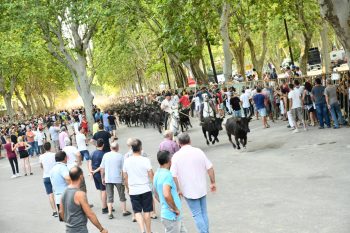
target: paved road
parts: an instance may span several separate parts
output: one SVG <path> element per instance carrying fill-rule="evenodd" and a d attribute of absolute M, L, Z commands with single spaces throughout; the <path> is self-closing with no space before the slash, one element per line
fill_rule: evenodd
<path fill-rule="evenodd" d="M 224 131 L 219 135 L 220 143 L 214 146 L 206 146 L 197 122 L 195 128 L 190 130 L 194 146 L 201 147 L 213 163 L 216 171 L 218 189 L 217 193 L 208 195 L 208 206 L 211 232 L 218 233 L 350 233 L 350 154 L 349 129 L 345 128 L 337 130 L 329 129 L 320 130 L 313 128 L 306 132 L 292 134 L 285 126 L 285 122 L 271 123 L 272 128 L 263 130 L 259 121 L 252 121 L 247 150 L 235 151 L 229 143 Z M 37 158 L 31 160 L 34 170 L 34 176 L 10 179 L 10 167 L 7 160 L 3 159 L 0 163 L 0 182 L 1 186 L 0 207 L 0 233 L 7 233 L 60 233 L 64 232 L 64 225 L 58 222 L 57 218 L 50 217 L 51 213 L 41 180 L 41 174 Z M 101 214 L 101 206 L 98 195 L 91 180 L 87 179 L 89 200 L 95 205 L 94 209 L 103 225 L 112 232 L 125 233 L 133 233 L 138 232 L 137 224 L 131 222 L 131 217 L 122 217 L 117 207 L 116 219 L 110 220 L 106 216 Z M 150 155 L 155 171 L 157 167 L 155 156 L 159 143 L 162 139 L 161 135 L 152 129 L 134 128 L 122 128 L 119 132 L 122 153 L 126 151 L 125 141 L 129 137 L 138 137 L 143 141 L 144 150 Z M 189 233 L 196 233 L 194 223 L 184 202 L 184 221 Z M 152 222 L 153 232 L 164 232 L 159 219 Z M 88 228 L 93 232 L 98 232 L 90 223 Z"/>

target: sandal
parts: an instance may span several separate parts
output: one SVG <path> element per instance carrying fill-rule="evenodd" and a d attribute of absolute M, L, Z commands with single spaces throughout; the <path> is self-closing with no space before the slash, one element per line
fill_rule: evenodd
<path fill-rule="evenodd" d="M 131 212 L 127 211 L 122 214 L 123 216 L 127 216 L 131 215 Z"/>
<path fill-rule="evenodd" d="M 156 214 L 155 216 L 151 216 L 151 219 L 157 219 L 157 218 Z"/>

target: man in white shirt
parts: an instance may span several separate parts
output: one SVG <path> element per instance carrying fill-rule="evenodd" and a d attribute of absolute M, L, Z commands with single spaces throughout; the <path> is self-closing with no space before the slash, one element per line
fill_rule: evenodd
<path fill-rule="evenodd" d="M 190 136 L 186 133 L 181 133 L 178 137 L 178 141 L 181 149 L 172 156 L 172 164 L 170 170 L 177 186 L 179 195 L 183 195 L 193 215 L 199 233 L 209 233 L 209 224 L 207 212 L 206 196 L 207 194 L 207 184 L 206 177 L 208 173 L 211 182 L 210 189 L 212 192 L 216 192 L 215 175 L 212 163 L 208 159 L 202 150 L 191 146 Z"/>
<path fill-rule="evenodd" d="M 135 217 L 139 225 L 141 232 L 151 233 L 151 213 L 153 210 L 153 199 L 151 189 L 151 184 L 153 180 L 153 172 L 150 160 L 148 158 L 141 156 L 142 150 L 142 144 L 140 140 L 134 139 L 131 145 L 133 155 L 124 161 L 123 169 L 123 173 L 125 185 L 130 197 Z"/>
<path fill-rule="evenodd" d="M 58 214 L 56 208 L 53 190 L 50 178 L 50 173 L 51 169 L 55 166 L 56 162 L 55 157 L 55 153 L 51 152 L 51 146 L 50 142 L 46 142 L 44 145 L 45 153 L 40 155 L 39 158 L 40 163 L 41 167 L 43 170 L 43 181 L 47 195 L 48 195 L 51 207 L 53 212 L 52 216 L 57 217 L 58 217 Z"/>
<path fill-rule="evenodd" d="M 166 131 L 167 129 L 168 118 L 171 113 L 171 105 L 170 101 L 171 99 L 171 95 L 170 93 L 166 93 L 165 98 L 162 102 L 161 105 L 161 110 L 165 111 L 164 112 L 164 125 Z"/>
<path fill-rule="evenodd" d="M 65 144 L 65 146 L 63 150 L 66 153 L 67 157 L 67 166 L 69 170 L 74 166 L 80 166 L 81 164 L 81 155 L 79 151 L 76 147 L 71 145 L 71 140 L 70 142 L 69 138 L 65 138 L 64 142 Z"/>
<path fill-rule="evenodd" d="M 242 95 L 240 96 L 240 100 L 241 100 L 244 113 L 244 116 L 247 117 L 249 116 L 250 108 L 249 94 L 245 92 L 244 88 L 242 91 Z"/>
<path fill-rule="evenodd" d="M 84 133 L 84 129 L 80 126 L 79 125 L 78 132 L 76 135 L 76 140 L 77 146 L 81 156 L 81 161 L 85 160 L 89 160 L 90 156 L 89 152 L 87 148 L 87 141 L 86 137 Z"/>
<path fill-rule="evenodd" d="M 124 161 L 124 156 L 120 153 L 118 153 L 119 149 L 119 146 L 117 142 L 113 142 L 111 145 L 111 152 L 104 154 L 100 167 L 101 172 L 102 182 L 106 187 L 107 199 L 108 213 L 109 219 L 113 219 L 114 217 L 112 213 L 113 206 L 114 200 L 114 185 L 117 189 L 118 193 L 121 204 L 121 208 L 123 213 L 123 216 L 127 216 L 131 214 L 126 208 L 125 187 L 123 183 L 122 172 Z"/>
<path fill-rule="evenodd" d="M 299 87 L 298 89 L 299 81 L 297 80 L 295 80 L 296 87 L 295 88 L 293 84 L 289 84 L 289 86 L 292 91 L 289 92 L 288 95 L 292 119 L 295 130 L 294 129 L 293 133 L 299 133 L 297 121 L 302 121 L 302 122 L 304 126 L 304 130 L 307 130 L 303 115 L 302 108 L 302 100 L 301 102 L 302 92 L 301 94 Z"/>

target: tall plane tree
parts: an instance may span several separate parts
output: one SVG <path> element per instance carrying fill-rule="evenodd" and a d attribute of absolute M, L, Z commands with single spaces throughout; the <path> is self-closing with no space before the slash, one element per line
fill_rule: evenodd
<path fill-rule="evenodd" d="M 94 97 L 91 91 L 91 87 L 95 74 L 92 40 L 97 28 L 98 23 L 102 16 L 102 12 L 106 12 L 104 8 L 105 1 L 69 1 L 65 0 L 55 1 L 31 1 L 35 3 L 32 7 L 34 13 L 35 11 L 36 20 L 42 32 L 43 37 L 47 44 L 47 47 L 50 53 L 70 71 L 76 88 L 83 101 L 90 129 L 94 121 L 92 113 L 93 109 L 93 101 Z"/>

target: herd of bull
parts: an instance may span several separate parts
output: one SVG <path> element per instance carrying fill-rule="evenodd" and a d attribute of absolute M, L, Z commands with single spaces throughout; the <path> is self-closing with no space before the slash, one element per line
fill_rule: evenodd
<path fill-rule="evenodd" d="M 119 122 L 124 124 L 128 127 L 137 126 L 141 126 L 145 128 L 149 126 L 155 128 L 160 132 L 161 134 L 165 127 L 164 123 L 165 113 L 160 109 L 160 105 L 155 102 L 152 104 L 147 104 L 137 105 L 134 103 L 127 103 L 110 106 L 117 114 L 119 118 Z M 249 123 L 252 118 L 250 116 L 240 118 L 232 117 L 227 119 L 225 126 L 227 135 L 230 142 L 234 148 L 241 149 L 241 145 L 246 148 L 247 140 L 247 135 L 249 131 Z M 167 128 L 174 132 L 175 136 L 181 132 L 187 131 L 192 126 L 190 120 L 190 108 L 182 109 L 172 108 L 172 113 L 168 116 L 169 118 Z M 202 131 L 206 141 L 207 145 L 214 144 L 219 141 L 218 136 L 220 131 L 224 129 L 222 127 L 224 116 L 220 117 L 209 117 L 203 118 L 201 123 Z M 232 139 L 232 134 L 235 139 L 235 144 Z"/>

